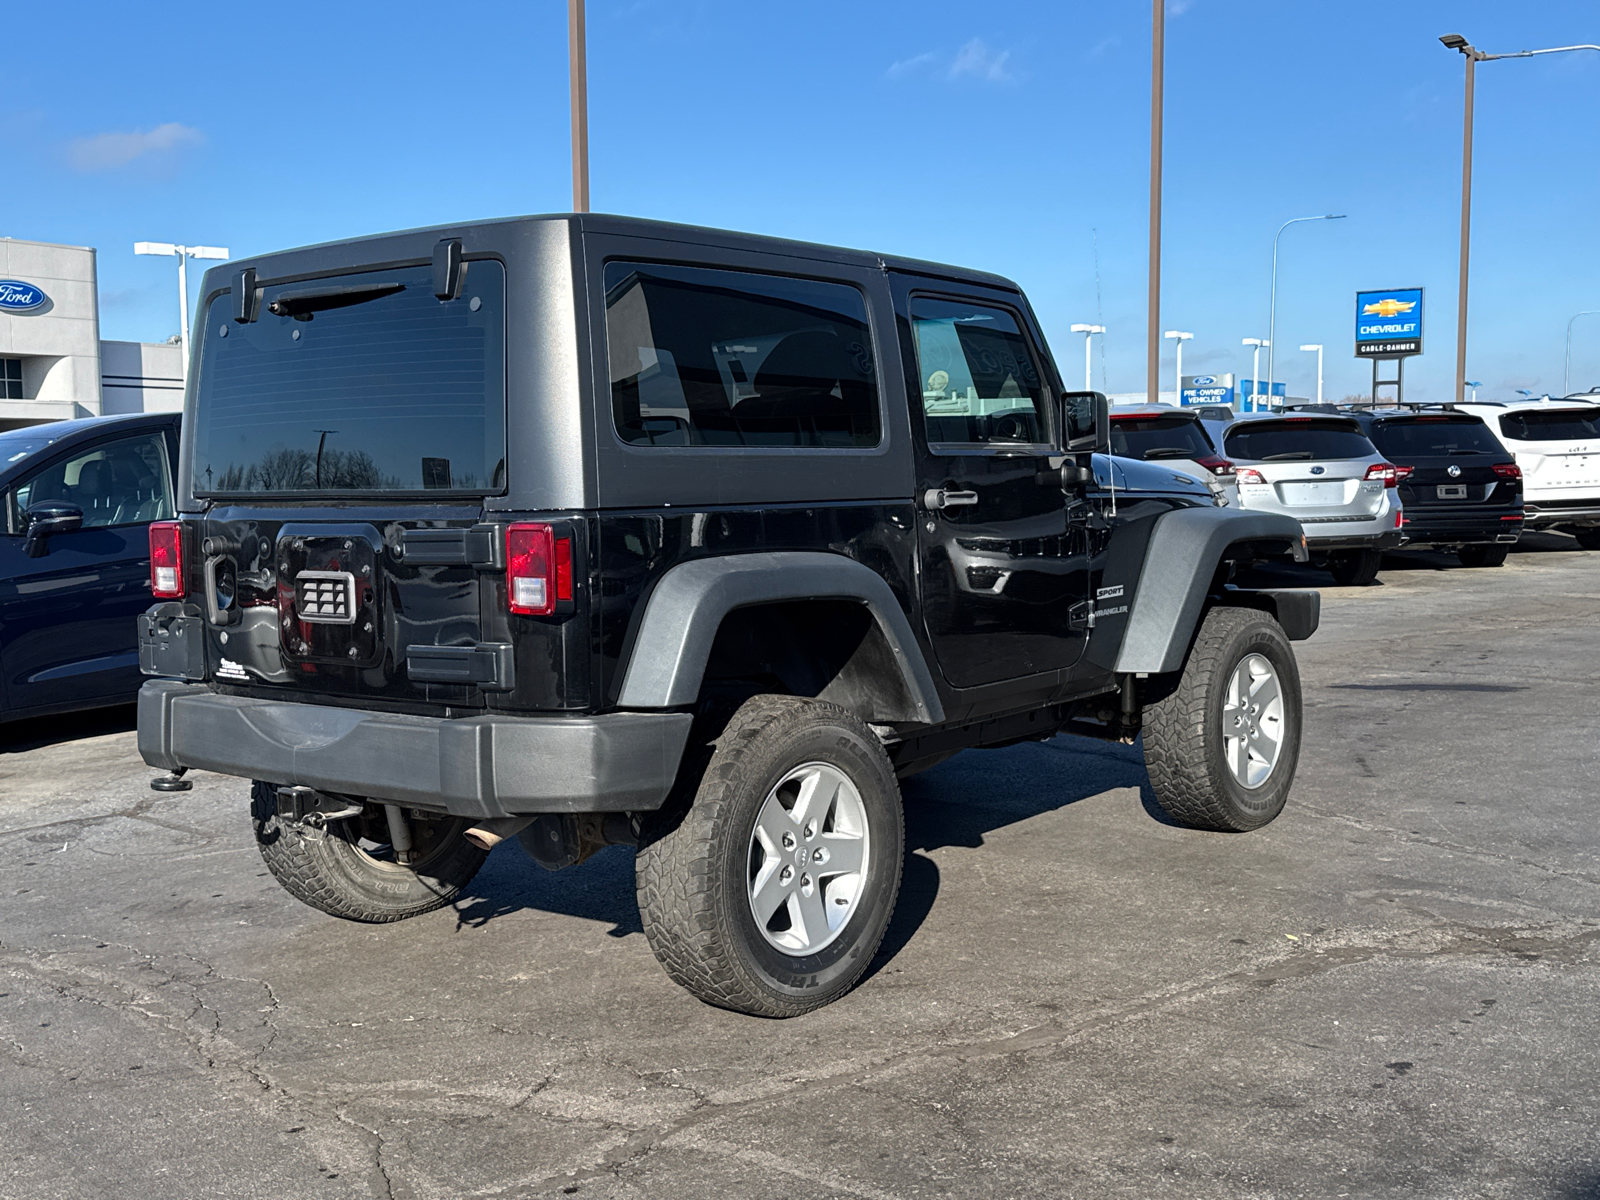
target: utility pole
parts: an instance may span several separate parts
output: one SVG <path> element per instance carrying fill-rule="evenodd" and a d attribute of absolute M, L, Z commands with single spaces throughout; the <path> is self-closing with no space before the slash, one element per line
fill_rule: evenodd
<path fill-rule="evenodd" d="M 1159 399 L 1161 234 L 1162 212 L 1162 167 L 1164 80 L 1164 9 L 1166 0 L 1153 0 L 1151 133 L 1150 144 L 1149 261 L 1147 331 L 1147 401 L 1155 404 Z"/>
<path fill-rule="evenodd" d="M 573 206 L 574 213 L 587 213 L 590 207 L 589 198 L 585 11 L 584 0 L 569 0 L 569 58 Z"/>

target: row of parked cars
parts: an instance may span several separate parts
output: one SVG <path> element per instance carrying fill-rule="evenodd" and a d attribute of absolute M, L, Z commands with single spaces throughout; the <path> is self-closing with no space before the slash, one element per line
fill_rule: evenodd
<path fill-rule="evenodd" d="M 1454 551 L 1465 567 L 1499 567 L 1525 528 L 1570 532 L 1584 549 L 1600 549 L 1600 395 L 1516 402 L 1378 407 L 1307 405 L 1276 413 L 1244 413 L 1154 405 L 1117 409 L 1112 415 L 1112 453 L 1167 465 L 1206 481 L 1220 503 L 1292 515 L 1301 522 L 1315 562 L 1343 586 L 1373 582 L 1386 551 L 1415 547 Z"/>

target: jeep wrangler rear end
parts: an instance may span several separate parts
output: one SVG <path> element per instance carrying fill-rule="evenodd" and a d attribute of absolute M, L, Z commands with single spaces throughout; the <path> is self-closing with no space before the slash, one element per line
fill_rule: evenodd
<path fill-rule="evenodd" d="M 1027 301 L 1010 281 L 968 271 L 764 238 L 588 215 L 521 219 L 395 234 L 260 257 L 207 272 L 183 430 L 179 520 L 151 529 L 153 606 L 141 620 L 140 751 L 172 789 L 195 767 L 250 778 L 256 837 L 270 870 L 298 899 L 351 920 L 395 921 L 454 901 L 495 844 L 514 836 L 543 867 L 573 866 L 607 844 L 634 844 L 643 928 L 668 973 L 706 1001 L 753 1013 L 793 1016 L 836 998 L 865 971 L 893 911 L 904 847 L 897 779 L 961 750 L 1074 733 L 1131 741 L 1143 731 L 1153 787 L 1173 817 L 1203 828 L 1244 830 L 1269 822 L 1285 803 L 1299 749 L 1300 685 L 1289 641 L 1316 628 L 1316 593 L 1239 591 L 1228 582 L 1234 562 L 1305 552 L 1292 518 L 1220 508 L 1189 476 L 1108 457 L 1105 398 L 1064 390 Z"/>

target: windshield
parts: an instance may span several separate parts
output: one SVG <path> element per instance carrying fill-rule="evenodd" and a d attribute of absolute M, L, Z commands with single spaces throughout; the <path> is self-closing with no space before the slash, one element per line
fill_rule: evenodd
<path fill-rule="evenodd" d="M 1579 409 L 1562 409 L 1550 411 L 1533 410 L 1503 414 L 1499 418 L 1503 434 L 1509 438 L 1521 441 L 1549 442 L 1591 439 L 1600 436 L 1600 408 L 1586 408 Z"/>
<path fill-rule="evenodd" d="M 210 303 L 203 324 L 196 406 L 192 485 L 196 495 L 251 493 L 406 492 L 496 492 L 505 488 L 504 268 L 496 261 L 471 261 L 455 300 L 436 299 L 429 264 L 264 287 L 257 321 L 236 323 L 232 295 L 223 292 Z"/>
<path fill-rule="evenodd" d="M 1175 459 L 1199 459 L 1216 453 L 1198 420 L 1186 416 L 1163 415 L 1146 417 L 1113 417 L 1110 423 L 1110 452 L 1114 455 L 1144 460 Z"/>
<path fill-rule="evenodd" d="M 1509 455 L 1481 421 L 1439 417 L 1423 417 L 1413 420 L 1375 422 L 1371 438 L 1386 458 L 1399 463 L 1408 463 L 1416 459 L 1431 457 L 1447 457 L 1468 454 L 1487 455 L 1509 460 Z"/>
<path fill-rule="evenodd" d="M 1237 422 L 1231 425 L 1226 435 L 1226 453 L 1230 458 L 1253 461 L 1326 460 L 1343 460 L 1376 457 L 1377 452 L 1371 441 L 1351 423 L 1290 418 L 1255 422 Z"/>
<path fill-rule="evenodd" d="M 50 444 L 53 439 L 34 430 L 30 429 L 0 433 L 0 472 L 14 465 L 30 455 Z"/>

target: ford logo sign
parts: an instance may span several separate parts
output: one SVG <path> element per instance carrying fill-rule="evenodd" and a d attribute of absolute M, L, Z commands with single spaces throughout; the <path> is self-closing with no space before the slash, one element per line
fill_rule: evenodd
<path fill-rule="evenodd" d="M 45 293 L 35 285 L 16 280 L 0 280 L 0 311 L 15 312 L 24 312 L 36 309 L 44 305 L 47 300 Z"/>
<path fill-rule="evenodd" d="M 1325 472 L 1325 468 L 1321 466 L 1312 466 L 1310 469 L 1310 473 L 1314 475 L 1320 475 Z"/>
<path fill-rule="evenodd" d="M 1192 382 L 1195 387 L 1206 387 L 1215 385 L 1216 381 L 1214 376 L 1199 376 L 1193 378 Z"/>

